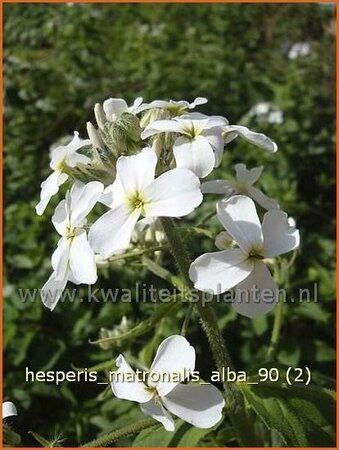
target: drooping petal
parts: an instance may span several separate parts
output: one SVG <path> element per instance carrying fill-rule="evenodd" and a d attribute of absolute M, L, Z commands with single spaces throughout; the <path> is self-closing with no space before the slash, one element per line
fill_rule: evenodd
<path fill-rule="evenodd" d="M 203 197 L 201 193 L 199 179 L 190 171 L 186 169 L 172 169 L 162 174 L 150 185 L 145 189 L 143 194 L 146 200 L 145 208 L 145 215 L 148 217 L 182 217 L 192 212 L 202 201 Z"/>
<path fill-rule="evenodd" d="M 64 236 L 59 239 L 57 247 L 52 256 L 51 261 L 55 276 L 56 280 L 63 280 L 66 276 L 67 271 L 68 273 L 69 263 L 69 259 L 70 247 L 71 241 Z"/>
<path fill-rule="evenodd" d="M 95 253 L 99 253 L 105 259 L 112 255 L 116 251 L 126 249 L 130 242 L 132 233 L 136 223 L 140 215 L 140 209 L 132 211 L 122 204 L 104 214 L 91 226 L 89 233 L 89 242 L 91 247 Z"/>
<path fill-rule="evenodd" d="M 260 190 L 254 187 L 250 187 L 249 189 L 248 187 L 248 195 L 261 206 L 265 209 L 267 210 L 274 209 L 279 209 L 279 205 L 277 201 L 271 198 L 266 195 Z"/>
<path fill-rule="evenodd" d="M 2 419 L 4 419 L 11 416 L 16 416 L 17 414 L 17 410 L 15 406 L 12 402 L 8 401 L 7 402 L 3 402 L 2 407 Z"/>
<path fill-rule="evenodd" d="M 60 299 L 63 292 L 66 286 L 68 280 L 67 273 L 63 279 L 57 280 L 55 276 L 55 272 L 53 272 L 50 277 L 41 289 L 40 294 L 43 304 L 52 311 L 53 311 L 55 307 Z"/>
<path fill-rule="evenodd" d="M 264 243 L 262 253 L 263 257 L 274 257 L 291 251 L 295 249 L 299 246 L 300 242 L 299 230 L 294 227 L 289 225 L 288 220 L 288 215 L 283 211 L 276 209 L 272 209 L 264 215 L 262 226 L 264 237 Z"/>
<path fill-rule="evenodd" d="M 180 133 L 182 130 L 182 124 L 180 123 L 176 120 L 159 120 L 153 122 L 145 128 L 141 135 L 141 139 L 145 139 L 156 134 L 164 132 L 171 132 Z"/>
<path fill-rule="evenodd" d="M 145 148 L 139 153 L 135 155 L 125 157 L 125 156 L 120 157 L 117 162 L 117 180 L 113 184 L 113 203 L 116 197 L 121 197 L 121 190 L 122 188 L 126 196 L 143 191 L 154 180 L 157 161 L 157 157 L 154 151 L 150 148 Z M 117 194 L 119 190 L 120 196 Z"/>
<path fill-rule="evenodd" d="M 222 410 L 225 404 L 224 398 L 216 387 L 212 385 L 203 385 L 190 383 L 186 385 L 182 384 L 177 386 L 168 394 L 162 398 L 162 400 L 165 406 L 169 411 L 183 420 L 199 428 L 209 428 L 217 424 L 222 419 Z"/>
<path fill-rule="evenodd" d="M 151 367 L 149 372 L 156 372 L 160 374 L 163 374 L 164 378 L 157 382 L 153 382 L 150 375 L 148 383 L 151 386 L 156 387 L 158 393 L 161 397 L 168 394 L 175 386 L 186 379 L 190 372 L 194 371 L 195 365 L 195 350 L 183 336 L 174 335 L 164 339 L 159 346 Z M 174 381 L 174 377 L 179 377 L 178 381 Z"/>
<path fill-rule="evenodd" d="M 236 137 L 239 136 L 251 143 L 268 151 L 272 152 L 276 152 L 278 148 L 275 142 L 273 142 L 270 138 L 265 135 L 261 133 L 254 132 L 250 130 L 246 127 L 238 125 L 232 125 L 228 126 L 224 132 L 226 144 L 232 140 Z"/>
<path fill-rule="evenodd" d="M 40 202 L 36 206 L 36 211 L 38 215 L 42 215 L 44 212 L 50 200 L 50 198 L 58 192 L 61 185 L 67 181 L 68 175 L 58 170 L 52 173 L 43 183 L 42 181 L 41 187 Z"/>
<path fill-rule="evenodd" d="M 196 174 L 200 179 L 206 176 L 213 171 L 215 163 L 215 154 L 212 147 L 206 138 L 202 136 L 199 136 L 192 140 L 186 137 L 179 137 L 175 142 L 173 148 L 173 152 L 176 162 L 177 168 L 185 168 L 190 170 Z"/>
<path fill-rule="evenodd" d="M 240 183 L 244 183 L 245 185 L 250 186 L 254 184 L 260 177 L 262 173 L 264 167 L 262 166 L 256 168 L 248 169 L 247 168 L 245 164 L 239 163 L 241 164 L 236 164 L 235 167 L 237 179 Z"/>
<path fill-rule="evenodd" d="M 79 282 L 77 283 L 93 284 L 97 281 L 97 272 L 94 253 L 89 244 L 87 238 L 87 234 L 85 230 L 83 230 L 73 238 L 71 243 L 69 257 L 69 261 L 70 269 L 74 278 Z"/>
<path fill-rule="evenodd" d="M 127 112 L 128 108 L 128 106 L 125 100 L 121 98 L 110 98 L 106 100 L 105 100 L 103 104 L 103 108 L 106 116 L 107 121 L 111 121 L 115 120 L 115 118 L 119 117 L 122 113 Z"/>
<path fill-rule="evenodd" d="M 234 248 L 212 253 L 207 253 L 200 256 L 191 264 L 189 272 L 190 278 L 194 284 L 195 288 L 202 291 L 212 293 L 215 295 L 220 294 L 230 289 L 249 276 L 253 268 L 253 262 L 247 255 L 243 253 L 241 249 Z"/>
<path fill-rule="evenodd" d="M 246 196 L 241 195 L 237 195 L 225 200 L 223 200 L 217 203 L 217 215 L 219 220 L 243 251 L 244 253 L 248 254 L 253 250 L 258 251 L 261 249 L 263 242 L 263 235 L 258 215 L 253 200 Z"/>
<path fill-rule="evenodd" d="M 148 402 L 140 404 L 140 407 L 143 413 L 154 418 L 156 420 L 162 424 L 167 431 L 175 431 L 175 426 L 174 421 L 172 417 L 168 411 L 164 408 L 160 402 L 157 404 L 153 399 Z"/>
<path fill-rule="evenodd" d="M 52 222 L 56 230 L 60 235 L 64 235 L 67 229 L 67 228 L 70 224 L 66 206 L 66 200 L 62 200 L 57 206 L 52 217 Z"/>
<path fill-rule="evenodd" d="M 201 184 L 201 189 L 203 194 L 221 194 L 230 195 L 235 192 L 235 190 L 234 183 L 230 181 L 224 180 L 215 180 L 211 181 L 208 181 Z"/>
<path fill-rule="evenodd" d="M 120 354 L 116 360 L 117 371 L 112 372 L 111 377 L 111 387 L 114 394 L 117 398 L 133 401 L 140 403 L 144 403 L 149 402 L 152 398 L 153 394 L 148 390 L 146 385 L 140 380 L 138 378 L 135 372 L 130 366 L 122 354 Z"/>
<path fill-rule="evenodd" d="M 261 314 L 267 313 L 275 307 L 278 299 L 278 288 L 267 266 L 259 260 L 255 262 L 253 271 L 246 279 L 237 285 L 235 299 L 232 305 L 239 314 L 251 318 Z"/>
<path fill-rule="evenodd" d="M 104 190 L 104 186 L 101 182 L 97 181 L 93 181 L 86 184 L 82 184 L 74 183 L 70 194 L 71 196 L 71 209 L 70 222 L 73 227 L 80 226 L 85 218 L 93 208 L 101 196 Z"/>

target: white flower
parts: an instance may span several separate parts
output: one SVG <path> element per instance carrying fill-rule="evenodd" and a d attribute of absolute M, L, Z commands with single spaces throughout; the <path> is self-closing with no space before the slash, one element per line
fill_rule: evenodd
<path fill-rule="evenodd" d="M 276 143 L 272 141 L 269 137 L 261 133 L 254 132 L 248 129 L 247 127 L 238 125 L 229 125 L 224 128 L 223 135 L 225 139 L 225 144 L 229 143 L 239 136 L 245 140 L 257 146 L 266 150 L 275 153 L 278 149 Z"/>
<path fill-rule="evenodd" d="M 167 171 L 155 179 L 155 171 L 158 158 L 152 149 L 147 148 L 136 155 L 119 158 L 117 162 L 117 174 L 115 182 L 105 189 L 104 197 L 101 201 L 105 202 L 111 209 L 95 222 L 89 231 L 89 238 L 91 245 L 95 252 L 100 254 L 105 258 L 111 256 L 114 252 L 124 249 L 129 245 L 133 231 L 140 215 L 147 217 L 180 217 L 191 213 L 202 201 L 199 179 L 191 171 L 184 169 L 175 169 Z"/>
<path fill-rule="evenodd" d="M 288 58 L 293 60 L 298 58 L 301 56 L 308 56 L 310 55 L 312 50 L 311 45 L 309 42 L 300 42 L 293 44 L 288 54 Z"/>
<path fill-rule="evenodd" d="M 274 308 L 277 298 L 277 287 L 263 258 L 272 258 L 290 251 L 299 246 L 299 231 L 293 227 L 289 226 L 287 214 L 278 209 L 269 210 L 264 216 L 262 225 L 259 220 L 254 203 L 249 197 L 238 195 L 222 201 L 217 204 L 217 215 L 220 222 L 238 245 L 240 247 L 202 255 L 193 262 L 190 268 L 189 275 L 197 289 L 215 294 L 219 294 L 237 286 L 235 301 L 232 306 L 241 314 L 248 317 L 252 317 L 258 314 L 267 312 Z"/>
<path fill-rule="evenodd" d="M 103 108 L 107 121 L 113 122 L 119 118 L 123 113 L 128 113 L 135 114 L 140 113 L 143 100 L 142 96 L 135 99 L 135 100 L 132 106 L 129 107 L 124 99 L 120 98 L 110 98 L 104 101 Z"/>
<path fill-rule="evenodd" d="M 111 384 L 114 395 L 119 398 L 139 402 L 143 413 L 152 417 L 163 424 L 166 430 L 174 431 L 174 423 L 171 413 L 198 428 L 210 428 L 219 422 L 222 417 L 222 412 L 225 402 L 219 390 L 212 385 L 188 384 L 180 384 L 188 374 L 194 371 L 196 355 L 194 349 L 184 337 L 177 335 L 166 338 L 160 345 L 150 369 L 147 385 L 140 381 L 122 354 L 117 358 L 116 364 L 119 368 L 116 373 L 121 374 L 122 380 L 113 378 Z M 156 378 L 161 381 L 152 382 Z"/>
<path fill-rule="evenodd" d="M 228 123 L 226 119 L 220 116 L 208 116 L 198 113 L 192 113 L 169 120 L 160 120 L 153 122 L 145 128 L 141 136 L 144 139 L 163 132 L 172 132 L 180 135 L 174 140 L 173 152 L 176 162 L 177 167 L 184 168 L 191 170 L 200 178 L 207 176 L 212 170 L 220 164 L 223 155 L 224 143 L 222 135 L 223 129 Z"/>
<path fill-rule="evenodd" d="M 175 101 L 171 100 L 167 101 L 161 100 L 156 100 L 148 104 L 148 103 L 143 104 L 138 111 L 146 111 L 146 110 L 159 108 L 168 110 L 170 112 L 175 111 L 177 115 L 186 111 L 193 109 L 197 106 L 208 103 L 208 100 L 203 97 L 198 97 L 191 103 L 183 100 L 179 101 Z"/>
<path fill-rule="evenodd" d="M 250 197 L 266 210 L 279 208 L 279 204 L 274 200 L 265 195 L 262 191 L 252 186 L 257 182 L 261 175 L 264 167 L 262 166 L 248 170 L 245 164 L 236 164 L 235 166 L 237 181 L 230 181 L 222 180 L 208 181 L 202 184 L 202 192 L 204 193 L 223 194 L 228 197 L 237 194 L 242 194 Z"/>
<path fill-rule="evenodd" d="M 15 406 L 12 402 L 6 401 L 8 402 L 3 402 L 2 407 L 2 419 L 4 419 L 11 416 L 16 416 L 17 414 L 17 410 Z"/>
<path fill-rule="evenodd" d="M 252 107 L 248 113 L 248 117 L 253 117 L 260 118 L 265 117 L 268 123 L 277 124 L 283 123 L 284 118 L 283 111 L 271 103 L 269 102 L 259 102 Z"/>
<path fill-rule="evenodd" d="M 53 172 L 41 185 L 41 194 L 40 201 L 36 206 L 36 211 L 38 215 L 42 215 L 49 202 L 51 197 L 59 191 L 59 187 L 66 182 L 69 176 L 65 171 L 65 169 L 74 167 L 78 164 L 88 164 L 91 160 L 84 155 L 77 153 L 77 150 L 85 146 L 90 145 L 90 140 L 83 140 L 79 138 L 79 133 L 74 131 L 74 136 L 71 142 L 65 146 L 60 146 L 52 150 L 50 166 L 53 170 Z"/>
<path fill-rule="evenodd" d="M 50 309 L 54 309 L 66 285 L 68 280 L 77 284 L 83 283 L 92 284 L 96 282 L 97 277 L 97 273 L 94 253 L 89 244 L 87 238 L 87 233 L 84 227 L 86 221 L 86 217 L 99 199 L 102 194 L 104 187 L 102 183 L 94 181 L 84 185 L 80 183 L 75 183 L 70 192 L 68 191 L 66 195 L 66 199 L 60 202 L 56 209 L 52 219 L 53 224 L 57 231 L 61 236 L 57 248 L 52 256 L 52 266 L 54 270 L 51 276 L 41 290 L 41 295 L 43 303 Z"/>

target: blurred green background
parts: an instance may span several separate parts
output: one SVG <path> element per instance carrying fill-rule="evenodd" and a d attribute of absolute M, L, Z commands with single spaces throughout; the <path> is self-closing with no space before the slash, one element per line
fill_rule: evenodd
<path fill-rule="evenodd" d="M 69 370 L 74 367 L 89 367 L 117 356 L 120 349 L 112 347 L 105 350 L 89 344 L 87 340 L 97 338 L 101 327 L 113 329 L 125 315 L 135 323 L 149 316 L 154 306 L 135 304 L 60 304 L 52 314 L 40 302 L 22 303 L 18 295 L 18 288 L 41 288 L 51 271 L 50 259 L 58 238 L 49 218 L 61 197 L 53 199 L 44 216 L 37 217 L 34 207 L 38 201 L 41 181 L 49 175 L 49 147 L 58 140 L 78 130 L 85 138 L 85 122 L 93 119 L 93 105 L 109 97 L 123 97 L 129 102 L 141 94 L 147 102 L 157 98 L 193 100 L 197 96 L 206 96 L 210 102 L 201 109 L 205 113 L 225 115 L 233 123 L 241 123 L 267 134 L 279 144 L 279 153 L 272 155 L 238 140 L 230 145 L 222 166 L 212 177 L 233 176 L 233 163 L 245 161 L 249 166 L 266 165 L 261 185 L 269 195 L 279 200 L 284 210 L 295 218 L 302 235 L 301 249 L 290 277 L 289 294 L 295 296 L 300 287 L 313 289 L 314 282 L 318 284 L 318 301 L 288 304 L 278 355 L 278 362 L 309 367 L 313 371 L 333 378 L 335 371 L 335 10 L 333 5 L 307 4 L 69 4 L 4 4 L 4 397 L 16 403 L 19 414 L 14 427 L 22 434 L 23 445 L 39 445 L 26 431 L 33 430 L 50 439 L 61 436 L 65 446 L 79 445 L 101 433 L 135 420 L 142 415 L 133 403 L 117 400 L 96 385 L 25 383 L 25 366 L 33 370 Z M 263 363 L 270 336 L 273 314 L 250 320 L 236 315 L 228 305 L 218 305 L 218 317 L 236 366 L 247 369 Z M 114 266 L 108 277 L 101 276 L 97 286 L 115 287 L 134 285 L 136 281 L 162 283 L 136 264 Z M 162 337 L 179 331 L 183 312 L 178 317 L 163 321 L 155 336 L 151 333 L 123 347 L 135 355 L 148 343 L 150 351 Z M 195 316 L 189 328 L 188 337 L 198 350 L 198 368 L 206 377 L 213 366 L 204 335 Z M 214 248 L 213 241 L 199 237 L 188 242 L 194 256 Z M 254 114 L 253 106 L 265 102 L 270 104 L 270 112 Z M 296 42 L 306 44 L 306 55 L 294 55 Z M 203 205 L 197 214 L 202 217 L 214 208 L 212 202 Z M 200 445 L 223 445 L 207 437 Z M 169 258 L 164 261 L 168 268 L 175 270 Z M 209 224 L 217 231 L 221 229 L 214 220 Z M 125 439 L 122 446 L 133 442 Z"/>

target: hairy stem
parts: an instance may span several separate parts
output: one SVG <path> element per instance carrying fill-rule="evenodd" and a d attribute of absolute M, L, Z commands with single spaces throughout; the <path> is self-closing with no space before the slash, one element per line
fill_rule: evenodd
<path fill-rule="evenodd" d="M 203 292 L 201 293 L 198 300 L 194 305 L 200 317 L 202 325 L 206 335 L 219 372 L 222 376 L 224 369 L 228 368 L 232 369 L 233 365 L 227 349 L 221 332 L 218 326 L 217 320 L 213 310 L 209 304 L 204 302 Z M 238 439 L 240 444 L 247 445 L 253 444 L 254 436 L 252 432 L 252 425 L 248 420 L 247 412 L 244 403 L 243 397 L 236 384 L 225 380 L 223 384 L 225 395 L 226 409 L 230 419 L 236 431 Z M 191 263 L 188 251 L 179 233 L 177 233 L 173 220 L 169 218 L 162 218 L 161 220 L 170 248 L 171 252 L 188 287 L 192 289 L 192 283 L 189 277 L 189 268 Z"/>
<path fill-rule="evenodd" d="M 113 431 L 100 437 L 99 438 L 89 442 L 82 445 L 82 447 L 104 447 L 108 445 L 113 443 L 118 440 L 129 436 L 129 435 L 137 433 L 158 423 L 153 419 L 145 419 L 132 424 Z"/>

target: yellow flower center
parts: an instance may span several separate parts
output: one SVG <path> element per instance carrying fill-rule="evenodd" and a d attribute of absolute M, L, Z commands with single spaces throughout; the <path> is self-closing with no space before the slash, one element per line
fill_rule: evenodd
<path fill-rule="evenodd" d="M 128 205 L 133 211 L 138 210 L 140 210 L 141 213 L 145 213 L 145 209 L 147 202 L 144 198 L 140 192 L 135 192 L 137 193 L 134 193 L 128 197 Z"/>

